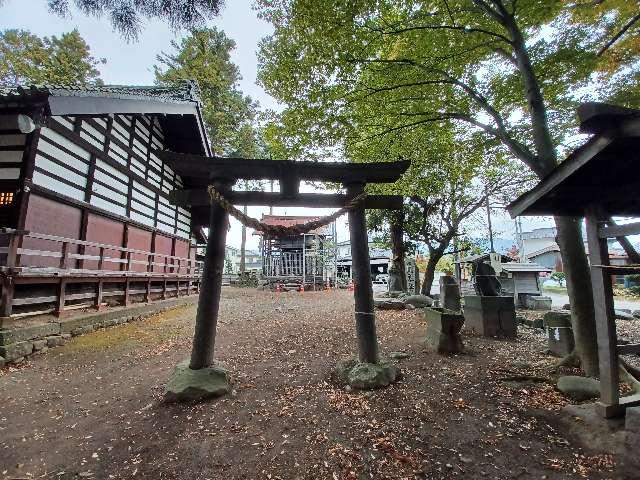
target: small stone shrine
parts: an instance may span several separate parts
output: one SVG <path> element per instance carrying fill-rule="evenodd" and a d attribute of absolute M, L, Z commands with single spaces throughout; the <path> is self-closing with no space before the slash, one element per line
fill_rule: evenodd
<path fill-rule="evenodd" d="M 512 295 L 502 295 L 501 285 L 492 266 L 482 262 L 476 262 L 473 269 L 474 283 L 476 295 L 464 296 L 464 302 L 465 328 L 481 335 L 491 337 L 515 338 L 517 334 L 517 329 L 514 299 Z"/>
<path fill-rule="evenodd" d="M 575 349 L 575 343 L 572 329 L 571 318 L 571 313 L 567 311 L 549 311 L 544 316 L 543 323 L 548 335 L 548 347 L 552 355 L 559 357 L 563 357 L 570 354 Z"/>
<path fill-rule="evenodd" d="M 449 354 L 462 353 L 464 348 L 460 332 L 464 323 L 465 319 L 461 311 L 460 298 L 460 291 L 455 277 L 448 275 L 443 275 L 440 279 L 440 303 L 441 307 L 435 307 L 425 308 L 425 319 L 427 323 L 427 330 L 425 344 L 427 349 L 443 354 Z"/>

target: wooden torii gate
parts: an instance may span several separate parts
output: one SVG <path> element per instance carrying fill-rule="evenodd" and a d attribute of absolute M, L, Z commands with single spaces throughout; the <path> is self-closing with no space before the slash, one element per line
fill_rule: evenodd
<path fill-rule="evenodd" d="M 211 185 L 234 205 L 299 206 L 323 208 L 341 207 L 364 191 L 367 183 L 389 183 L 397 181 L 410 165 L 409 161 L 358 163 L 303 162 L 257 159 L 223 158 L 165 152 L 158 153 L 183 180 L 186 188 L 172 192 L 171 199 L 175 205 L 191 207 L 196 224 L 208 218 L 209 233 L 197 312 L 193 346 L 189 367 L 192 372 L 212 367 L 223 270 L 228 217 L 227 211 L 217 204 L 211 205 L 207 187 Z M 385 195 L 369 195 L 362 204 L 348 211 L 352 259 L 354 272 L 355 323 L 360 362 L 377 365 L 379 359 L 376 332 L 365 209 L 401 209 L 403 200 L 401 196 Z M 238 180 L 254 180 L 258 179 L 279 180 L 280 192 L 233 191 L 231 187 Z M 346 187 L 346 194 L 300 193 L 299 188 L 300 181 L 317 181 L 339 183 Z"/>

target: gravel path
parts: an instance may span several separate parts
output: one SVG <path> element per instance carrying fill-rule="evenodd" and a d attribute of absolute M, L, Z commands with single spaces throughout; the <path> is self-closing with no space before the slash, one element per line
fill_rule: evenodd
<path fill-rule="evenodd" d="M 0 474 L 8 479 L 46 478 L 149 479 L 439 479 L 462 478 L 520 479 L 613 478 L 619 457 L 586 449 L 567 426 L 573 421 L 559 410 L 568 402 L 555 390 L 549 373 L 554 360 L 544 355 L 544 335 L 525 327 L 514 342 L 465 336 L 467 354 L 448 358 L 424 351 L 422 344 L 425 328 L 420 311 L 378 312 L 378 331 L 382 354 L 404 351 L 409 357 L 398 362 L 403 378 L 389 389 L 360 393 L 332 385 L 330 371 L 338 360 L 354 353 L 353 301 L 349 292 L 276 293 L 224 288 L 216 356 L 233 372 L 233 394 L 215 401 L 193 405 L 162 405 L 163 386 L 174 365 L 189 354 L 195 307 L 186 307 L 77 338 L 65 345 L 20 366 L 0 371 Z M 521 384 L 518 377 L 538 376 L 548 380 Z"/>

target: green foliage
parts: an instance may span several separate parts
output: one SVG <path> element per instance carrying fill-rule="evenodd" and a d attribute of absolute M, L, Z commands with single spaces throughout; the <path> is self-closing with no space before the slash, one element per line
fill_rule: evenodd
<path fill-rule="evenodd" d="M 225 257 L 225 270 L 224 270 L 226 274 L 232 274 L 233 272 L 233 266 L 230 258 L 229 257 Z"/>
<path fill-rule="evenodd" d="M 213 151 L 219 155 L 230 155 L 250 157 L 257 153 L 257 137 L 254 127 L 257 104 L 239 90 L 237 84 L 240 78 L 239 70 L 229 57 L 236 43 L 216 28 L 193 29 L 181 42 L 171 41 L 173 53 L 163 53 L 156 58 L 158 63 L 154 68 L 156 81 L 163 85 L 179 85 L 188 80 L 196 80 L 200 88 L 203 107 L 203 115 L 209 129 L 209 136 Z"/>
<path fill-rule="evenodd" d="M 287 106 L 281 117 L 284 130 L 305 145 L 337 146 L 365 150 L 382 142 L 388 145 L 402 143 L 419 151 L 432 141 L 437 152 L 441 139 L 425 136 L 421 126 L 434 122 L 451 122 L 464 125 L 468 140 L 480 136 L 496 148 L 525 163 L 541 176 L 555 165 L 557 153 L 575 132 L 575 106 L 582 100 L 608 100 L 625 88 L 624 78 L 638 74 L 638 65 L 627 63 L 612 75 L 594 75 L 600 65 L 596 53 L 602 42 L 590 22 L 575 21 L 567 2 L 556 0 L 482 0 L 372 1 L 258 0 L 259 14 L 274 25 L 275 33 L 260 44 L 260 80 L 267 91 Z M 395 158 L 370 154 L 370 160 Z M 421 131 L 423 135 L 418 145 L 414 141 Z"/>
<path fill-rule="evenodd" d="M 566 283 L 566 277 L 564 272 L 553 272 L 550 277 L 550 278 L 558 283 L 560 287 L 564 287 Z"/>
<path fill-rule="evenodd" d="M 190 28 L 200 25 L 207 19 L 218 15 L 224 0 L 108 0 L 73 0 L 73 4 L 84 14 L 100 18 L 108 18 L 113 27 L 127 38 L 135 38 L 140 30 L 145 19 L 158 19 L 166 22 L 175 30 L 182 28 Z M 66 18 L 70 15 L 69 0 L 46 0 L 50 11 Z"/>
<path fill-rule="evenodd" d="M 98 60 L 91 56 L 89 47 L 77 30 L 62 34 L 59 38 L 55 36 L 40 38 L 24 30 L 6 30 L 0 34 L 0 82 L 13 85 L 24 84 L 82 85 L 96 83 L 101 84 L 100 73 L 97 68 L 100 63 L 107 63 L 104 59 Z"/>
<path fill-rule="evenodd" d="M 454 268 L 453 257 L 450 255 L 445 255 L 440 258 L 436 266 L 435 270 L 441 272 L 448 274 L 453 274 Z"/>

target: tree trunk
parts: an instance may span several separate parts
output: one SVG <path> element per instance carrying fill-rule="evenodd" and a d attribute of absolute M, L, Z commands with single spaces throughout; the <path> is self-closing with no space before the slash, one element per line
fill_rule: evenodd
<path fill-rule="evenodd" d="M 555 222 L 558 229 L 558 242 L 567 280 L 567 286 L 572 312 L 572 323 L 576 347 L 585 375 L 594 376 L 598 374 L 598 353 L 593 298 L 589 269 L 582 238 L 580 221 L 576 219 L 556 217 Z M 513 15 L 506 13 L 506 9 L 500 4 L 501 10 L 504 15 L 502 22 L 504 26 L 511 34 L 513 47 L 518 69 L 522 77 L 525 95 L 527 100 L 536 152 L 536 156 L 531 158 L 522 158 L 541 180 L 558 165 L 556 150 L 549 129 L 546 106 L 540 88 L 540 83 L 533 68 L 524 38 Z"/>
<path fill-rule="evenodd" d="M 246 239 L 247 229 L 244 223 L 241 228 L 241 237 L 240 258 L 239 273 L 242 274 L 246 271 L 246 257 L 245 253 L 246 247 Z M 247 208 L 246 204 L 243 208 L 243 212 L 246 216 L 247 212 Z"/>
<path fill-rule="evenodd" d="M 404 227 L 403 223 L 404 217 L 404 213 L 400 210 L 391 212 L 390 221 L 390 233 L 392 256 L 391 265 L 389 271 L 389 290 L 395 290 L 406 291 L 407 289 L 405 259 L 405 251 L 403 239 Z"/>
<path fill-rule="evenodd" d="M 580 219 L 567 217 L 555 217 L 557 232 L 556 240 L 560 248 L 572 314 L 572 325 L 576 348 L 584 373 L 589 376 L 598 376 L 599 371 L 597 342 L 592 289 L 590 281 L 590 271 L 584 246 Z"/>
<path fill-rule="evenodd" d="M 424 277 L 422 285 L 422 294 L 430 296 L 431 292 L 431 288 L 435 275 L 435 269 L 438 262 L 443 256 L 443 251 L 438 250 L 430 251 L 429 259 L 428 259 Z"/>

